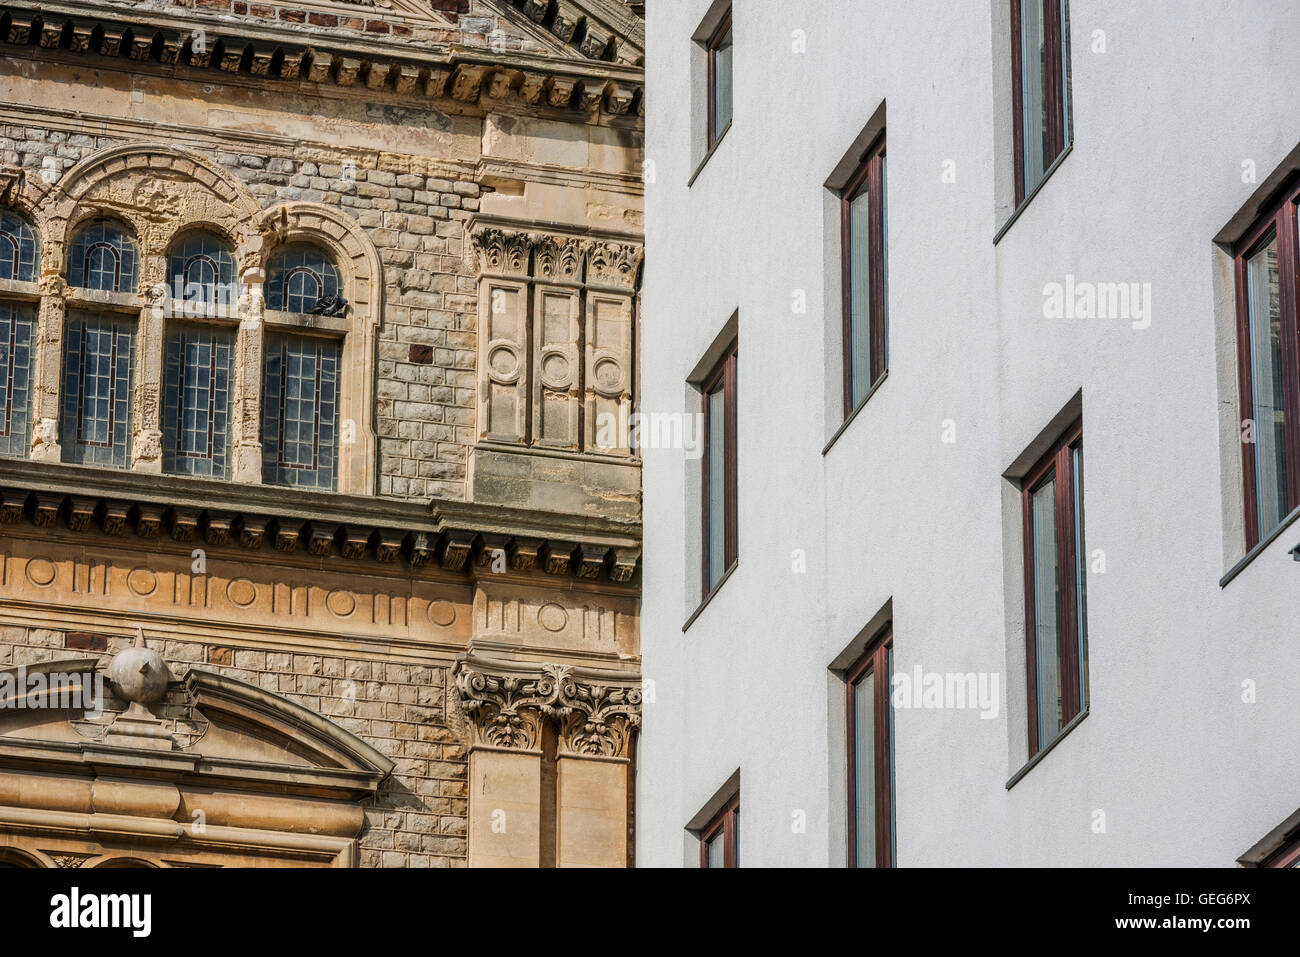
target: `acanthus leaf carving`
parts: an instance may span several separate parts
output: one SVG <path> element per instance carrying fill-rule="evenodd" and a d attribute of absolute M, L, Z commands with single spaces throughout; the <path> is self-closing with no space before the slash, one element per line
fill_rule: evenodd
<path fill-rule="evenodd" d="M 555 719 L 559 736 L 559 753 L 586 757 L 627 758 L 632 735 L 639 726 L 642 695 L 636 677 L 582 671 L 571 666 L 551 663 L 532 666 L 467 659 L 456 666 L 455 681 L 464 709 L 470 718 L 476 743 L 499 748 L 529 750 L 539 747 L 543 720 Z"/>
<path fill-rule="evenodd" d="M 598 241 L 591 244 L 588 251 L 587 281 L 589 285 L 611 287 L 626 291 L 635 290 L 644 248 L 637 244 L 608 241 Z"/>
<path fill-rule="evenodd" d="M 528 233 L 503 229 L 496 227 L 485 227 L 474 232 L 472 238 L 477 258 L 477 269 L 483 273 L 523 277 L 527 275 L 533 239 Z"/>

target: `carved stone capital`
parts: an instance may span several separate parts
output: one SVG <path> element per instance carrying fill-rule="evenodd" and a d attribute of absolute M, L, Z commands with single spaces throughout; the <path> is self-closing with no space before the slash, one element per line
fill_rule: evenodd
<path fill-rule="evenodd" d="M 458 662 L 454 675 L 463 708 L 470 719 L 475 744 L 526 751 L 539 747 L 543 721 L 554 718 L 558 733 L 558 751 L 561 755 L 614 758 L 627 758 L 632 734 L 639 727 L 642 693 L 635 677 L 550 663 L 536 665 L 502 661 L 489 661 L 471 656 Z"/>
<path fill-rule="evenodd" d="M 599 241 L 591 244 L 588 249 L 587 282 L 588 286 L 603 286 L 631 293 L 636 287 L 644 248 L 638 244 L 609 241 Z"/>
<path fill-rule="evenodd" d="M 475 251 L 477 268 L 480 273 L 523 278 L 527 277 L 533 239 L 528 233 L 488 226 L 474 231 L 471 235 Z"/>
<path fill-rule="evenodd" d="M 469 718 L 475 745 L 516 750 L 533 750 L 539 747 L 543 722 L 549 713 L 556 694 L 554 677 L 539 671 L 517 668 L 505 663 L 487 670 L 483 665 L 462 661 L 456 667 L 455 680 L 462 706 Z"/>
<path fill-rule="evenodd" d="M 578 238 L 546 235 L 533 236 L 535 250 L 534 265 L 534 276 L 539 279 L 554 282 L 580 284 L 582 277 L 583 260 L 588 243 Z"/>

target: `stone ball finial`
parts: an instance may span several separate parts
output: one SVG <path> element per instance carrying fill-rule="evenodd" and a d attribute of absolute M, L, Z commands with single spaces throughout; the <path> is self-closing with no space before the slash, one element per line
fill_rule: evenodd
<path fill-rule="evenodd" d="M 108 669 L 108 674 L 116 693 L 125 700 L 146 705 L 160 701 L 165 694 L 171 677 L 165 662 L 157 652 L 144 646 L 142 633 L 138 645 L 123 650 L 115 656 Z"/>

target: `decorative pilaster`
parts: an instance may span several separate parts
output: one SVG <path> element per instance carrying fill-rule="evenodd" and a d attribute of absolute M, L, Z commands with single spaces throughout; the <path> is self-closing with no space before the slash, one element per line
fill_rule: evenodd
<path fill-rule="evenodd" d="M 640 722 L 641 690 L 635 676 L 550 663 L 540 664 L 487 660 L 471 656 L 459 662 L 453 674 L 463 707 L 471 722 L 473 742 L 470 753 L 470 865 L 537 865 L 542 828 L 554 828 L 558 866 L 625 866 L 628 855 L 627 819 L 631 739 Z M 542 819 L 540 746 L 543 722 L 552 719 L 558 731 L 555 818 Z"/>
<path fill-rule="evenodd" d="M 640 244 L 600 241 L 591 244 L 587 251 L 586 287 L 585 386 L 585 447 L 593 451 L 609 454 L 630 454 L 628 424 L 633 403 L 634 298 L 642 256 Z"/>
<path fill-rule="evenodd" d="M 232 451 L 232 480 L 244 484 L 261 484 L 263 447 L 260 438 L 262 384 L 264 297 L 264 271 L 256 266 L 242 271 L 237 310 L 239 322 L 235 343 L 231 447 Z"/>
<path fill-rule="evenodd" d="M 524 232 L 485 227 L 471 234 L 479 276 L 479 438 L 514 443 L 524 442 L 527 433 L 528 385 L 527 367 L 528 276 L 533 238 Z"/>
<path fill-rule="evenodd" d="M 58 438 L 59 407 L 61 399 L 61 366 L 68 286 L 62 273 L 52 272 L 42 276 L 39 283 L 41 297 L 38 312 L 33 376 L 32 435 L 30 458 L 35 461 L 60 461 L 61 447 Z"/>
<path fill-rule="evenodd" d="M 162 278 L 141 285 L 145 301 L 138 326 L 135 371 L 136 383 L 133 398 L 133 434 L 131 446 L 131 470 L 161 474 L 162 469 L 161 393 L 162 387 L 162 356 L 167 312 L 170 306 L 168 287 Z M 156 277 L 161 273 L 160 256 L 148 256 L 142 270 Z"/>

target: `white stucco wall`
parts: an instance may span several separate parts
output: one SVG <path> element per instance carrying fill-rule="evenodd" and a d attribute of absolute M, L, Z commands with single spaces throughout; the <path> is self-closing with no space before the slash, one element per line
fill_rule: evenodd
<path fill-rule="evenodd" d="M 975 710 L 896 711 L 897 843 L 899 865 L 1228 865 L 1300 805 L 1300 568 L 1286 554 L 1300 539 L 1298 522 L 1223 589 L 1217 581 L 1242 554 L 1230 273 L 1213 240 L 1300 142 L 1300 7 L 1263 0 L 1135 4 L 1072 0 L 1074 149 L 996 246 L 992 240 L 1011 206 L 1006 0 L 803 2 L 735 0 L 735 123 L 694 183 L 692 37 L 712 0 L 673 0 L 648 6 L 647 262 L 643 294 L 642 411 L 695 411 L 686 380 L 734 312 L 739 314 L 739 567 L 686 633 L 681 626 L 698 602 L 698 466 L 678 450 L 645 451 L 644 674 L 653 684 L 639 751 L 637 853 L 642 866 L 695 864 L 698 844 L 683 828 L 739 768 L 743 865 L 839 865 L 843 862 L 842 685 L 827 669 L 891 598 L 896 671 L 997 672 L 1002 695 L 997 719 L 983 721 Z M 1010 791 L 1004 784 L 1025 762 L 1020 504 L 1003 473 L 1081 389 L 1084 426 L 1087 548 L 1105 550 L 1106 572 L 1088 576 L 1091 714 Z M 883 100 L 888 107 L 889 377 L 825 456 L 821 450 L 841 422 L 827 391 L 839 389 L 837 281 L 824 184 Z M 1086 281 L 1151 283 L 1152 324 L 1042 318 L 1043 286 L 1070 275 Z M 794 550 L 807 552 L 807 573 L 792 573 Z M 1244 680 L 1257 682 L 1257 702 L 1242 703 Z M 1242 182 L 1244 160 L 1255 162 L 1259 183 Z M 792 313 L 794 291 L 807 294 L 807 314 Z M 796 30 L 806 32 L 807 52 L 792 53 Z M 940 441 L 950 418 L 958 441 Z M 957 181 L 941 180 L 950 159 Z"/>

